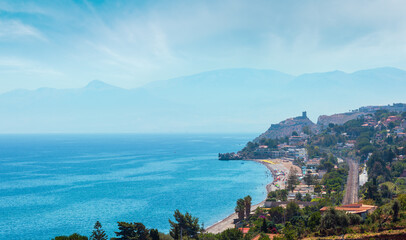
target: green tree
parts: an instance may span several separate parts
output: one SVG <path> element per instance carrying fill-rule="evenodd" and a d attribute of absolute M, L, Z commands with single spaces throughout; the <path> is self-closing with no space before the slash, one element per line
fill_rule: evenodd
<path fill-rule="evenodd" d="M 323 233 L 328 234 L 332 233 L 333 234 L 339 234 L 344 233 L 349 224 L 349 219 L 347 215 L 342 211 L 338 211 L 334 208 L 329 208 L 322 216 L 320 222 L 320 229 Z"/>
<path fill-rule="evenodd" d="M 363 220 L 362 217 L 357 214 L 347 214 L 349 220 L 349 224 L 352 226 L 355 225 L 359 225 L 362 221 Z"/>
<path fill-rule="evenodd" d="M 267 222 L 265 218 L 263 218 L 263 222 L 262 222 L 260 230 L 261 230 L 261 232 L 267 233 L 268 231 L 268 227 Z"/>
<path fill-rule="evenodd" d="M 327 172 L 331 172 L 332 169 L 334 169 L 334 164 L 329 161 L 328 161 L 323 164 L 323 168 L 327 170 Z"/>
<path fill-rule="evenodd" d="M 229 229 L 228 229 L 222 232 L 218 235 L 218 240 L 239 240 L 243 239 L 243 234 L 240 230 L 233 228 Z"/>
<path fill-rule="evenodd" d="M 398 198 L 397 198 L 400 204 L 401 211 L 402 210 L 406 210 L 406 194 L 399 194 Z"/>
<path fill-rule="evenodd" d="M 76 233 L 73 234 L 69 236 L 58 236 L 53 239 L 54 240 L 88 240 L 88 237 L 80 235 Z"/>
<path fill-rule="evenodd" d="M 250 215 L 251 211 L 251 203 L 252 199 L 249 195 L 244 198 L 245 212 L 245 216 L 247 219 Z"/>
<path fill-rule="evenodd" d="M 300 208 L 295 202 L 289 202 L 286 207 L 286 220 L 289 221 L 294 217 L 297 217 L 301 215 Z"/>
<path fill-rule="evenodd" d="M 216 234 L 210 233 L 203 233 L 205 234 L 200 234 L 199 237 L 200 240 L 218 240 L 218 238 Z"/>
<path fill-rule="evenodd" d="M 151 238 L 151 240 L 160 240 L 159 233 L 157 229 L 150 229 L 149 234 Z"/>
<path fill-rule="evenodd" d="M 117 238 L 112 238 L 112 240 L 150 240 L 149 230 L 141 223 L 136 223 L 118 222 L 119 230 L 119 231 L 114 233 L 117 235 Z"/>
<path fill-rule="evenodd" d="M 308 193 L 306 193 L 305 197 L 303 199 L 304 201 L 309 202 L 312 200 L 311 195 Z"/>
<path fill-rule="evenodd" d="M 292 167 L 290 170 L 290 172 L 288 178 L 288 189 L 289 191 L 293 191 L 298 183 L 297 170 Z"/>
<path fill-rule="evenodd" d="M 287 240 L 294 240 L 298 239 L 297 232 L 296 228 L 290 223 L 288 223 L 290 222 L 286 223 L 284 228 L 283 228 L 282 232 L 284 235 L 284 239 Z"/>
<path fill-rule="evenodd" d="M 299 192 L 298 192 L 295 197 L 297 201 L 302 201 L 302 194 Z"/>
<path fill-rule="evenodd" d="M 107 234 L 105 232 L 102 228 L 101 222 L 97 221 L 94 226 L 94 229 L 91 236 L 90 235 L 90 240 L 107 240 L 108 238 Z"/>
<path fill-rule="evenodd" d="M 268 212 L 270 216 L 272 222 L 279 224 L 284 222 L 284 212 L 285 210 L 281 207 L 272 207 L 274 208 L 270 208 Z"/>
<path fill-rule="evenodd" d="M 198 234 L 201 228 L 198 222 L 198 218 L 192 216 L 187 211 L 186 214 L 182 214 L 179 210 L 175 210 L 174 214 L 175 222 L 170 220 L 169 221 L 169 222 L 171 226 L 170 235 L 176 240 L 180 238 L 180 236 L 186 236 L 189 238 L 198 239 Z"/>
<path fill-rule="evenodd" d="M 319 211 L 315 211 L 317 212 L 313 212 L 310 216 L 308 221 L 308 225 L 311 230 L 311 231 L 315 231 L 316 227 L 318 227 L 320 224 L 321 215 Z"/>
<path fill-rule="evenodd" d="M 317 184 L 314 189 L 315 194 L 316 193 L 320 193 L 322 189 L 322 186 L 318 184 Z"/>
<path fill-rule="evenodd" d="M 302 130 L 303 132 L 304 133 L 308 135 L 311 135 L 311 130 L 309 126 L 303 126 Z"/>
<path fill-rule="evenodd" d="M 241 220 L 245 219 L 244 218 L 245 212 L 245 203 L 244 199 L 238 199 L 237 202 L 237 204 L 235 208 L 235 212 L 238 214 L 238 218 Z"/>
<path fill-rule="evenodd" d="M 261 233 L 259 239 L 257 240 L 270 240 L 269 236 L 265 234 Z"/>
<path fill-rule="evenodd" d="M 393 213 L 393 217 L 392 218 L 393 222 L 394 222 L 398 221 L 399 215 L 400 205 L 398 201 L 396 200 L 395 200 L 392 206 Z"/>
<path fill-rule="evenodd" d="M 308 185 L 313 185 L 313 180 L 314 180 L 311 174 L 309 173 L 307 173 L 303 178 L 304 182 Z"/>

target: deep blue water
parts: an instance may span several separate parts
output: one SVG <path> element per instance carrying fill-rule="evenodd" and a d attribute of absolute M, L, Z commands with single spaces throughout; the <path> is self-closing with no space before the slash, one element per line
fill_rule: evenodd
<path fill-rule="evenodd" d="M 161 231 L 169 232 L 168 218 L 171 218 L 175 209 L 188 212 L 197 217 L 208 226 L 232 213 L 237 199 L 251 194 L 254 203 L 262 201 L 265 197 L 265 184 L 271 180 L 264 167 L 254 162 L 230 161 L 217 161 L 217 153 L 240 150 L 246 142 L 256 136 L 247 134 L 236 135 L 128 135 L 0 135 L 0 239 L 50 239 L 55 236 L 75 233 L 90 236 L 94 223 L 99 219 L 110 238 L 117 229 L 117 221 L 141 222 L 150 228 L 157 228 Z"/>

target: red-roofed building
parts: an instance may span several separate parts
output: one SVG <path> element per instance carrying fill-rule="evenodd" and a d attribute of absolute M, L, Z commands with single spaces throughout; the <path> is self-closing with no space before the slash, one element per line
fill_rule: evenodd
<path fill-rule="evenodd" d="M 359 203 L 354 203 L 356 204 L 351 204 L 339 206 L 334 208 L 339 211 L 344 211 L 347 213 L 360 215 L 364 220 L 368 214 L 372 213 L 377 207 L 377 206 L 361 204 Z M 321 213 L 323 213 L 327 211 L 331 207 L 322 207 L 324 208 L 320 209 Z"/>
<path fill-rule="evenodd" d="M 398 116 L 389 116 L 385 121 L 385 123 L 393 122 L 398 121 L 399 121 L 402 119 Z"/>
<path fill-rule="evenodd" d="M 249 232 L 250 228 L 238 228 L 243 234 L 247 234 Z"/>

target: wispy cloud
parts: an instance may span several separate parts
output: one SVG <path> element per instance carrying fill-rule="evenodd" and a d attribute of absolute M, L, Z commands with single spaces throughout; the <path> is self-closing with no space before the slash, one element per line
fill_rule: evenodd
<path fill-rule="evenodd" d="M 39 30 L 27 24 L 25 24 L 18 20 L 1 20 L 0 18 L 0 39 L 7 40 L 14 40 L 22 38 L 32 38 L 40 40 L 45 41 L 47 40 Z"/>
<path fill-rule="evenodd" d="M 64 75 L 63 74 L 63 73 L 39 63 L 39 62 L 22 59 L 14 57 L 0 57 L 0 74 L 9 73 L 13 73 L 21 75 L 33 75 L 50 76 L 50 75 L 55 77 Z"/>
<path fill-rule="evenodd" d="M 343 0 L 339 2 L 331 0 L 319 1 L 228 0 L 222 1 L 187 1 L 183 0 L 163 1 L 66 1 L 68 2 L 53 1 L 46 3 L 39 1 L 0 1 L 0 10 L 7 13 L 0 16 L 0 43 L 6 41 L 8 46 L 0 44 L 0 56 L 13 56 L 24 59 L 37 59 L 40 63 L 65 74 L 83 85 L 92 79 L 99 79 L 125 87 L 136 87 L 145 82 L 190 74 L 213 69 L 237 67 L 270 68 L 293 74 L 300 74 L 306 72 L 339 70 L 352 71 L 364 68 L 380 66 L 390 66 L 406 68 L 406 4 L 399 0 Z M 48 79 L 55 77 L 51 74 Z"/>

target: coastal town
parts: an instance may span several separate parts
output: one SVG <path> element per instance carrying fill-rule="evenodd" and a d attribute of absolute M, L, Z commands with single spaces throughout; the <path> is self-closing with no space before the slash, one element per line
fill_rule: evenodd
<path fill-rule="evenodd" d="M 267 185 L 268 196 L 264 201 L 252 207 L 248 216 L 241 218 L 236 207 L 236 213 L 206 229 L 207 232 L 217 234 L 230 228 L 234 228 L 253 239 L 292 239 L 316 237 L 321 240 L 323 236 L 352 233 L 361 235 L 370 227 L 379 229 L 383 236 L 395 226 L 403 231 L 402 233 L 395 231 L 391 237 L 382 239 L 402 239 L 406 237 L 405 222 L 399 223 L 399 209 L 406 210 L 406 157 L 406 104 L 395 104 L 386 106 L 376 106 L 362 107 L 351 112 L 329 116 L 320 116 L 317 124 L 312 123 L 304 111 L 301 116 L 285 120 L 278 124 L 271 125 L 270 129 L 246 145 L 242 150 L 236 153 L 219 154 L 219 160 L 240 160 L 255 161 L 267 167 L 273 176 L 273 182 Z M 348 222 L 342 226 L 338 224 L 320 227 L 324 224 L 323 219 L 332 214 L 338 215 L 342 213 L 348 218 Z M 319 227 L 307 226 L 309 220 L 314 220 Z M 296 211 L 290 220 L 286 219 L 291 211 Z M 299 226 L 286 225 L 293 222 Z M 384 222 L 377 218 L 385 218 Z M 285 237 L 290 234 L 292 238 Z"/>
<path fill-rule="evenodd" d="M 252 198 L 248 195 L 236 200 L 234 212 L 222 220 L 206 228 L 200 224 L 197 217 L 175 210 L 173 220 L 169 219 L 170 229 L 169 234 L 160 232 L 156 229 L 148 229 L 141 223 L 118 222 L 119 230 L 115 235 L 123 237 L 114 239 L 180 240 L 185 239 L 216 240 L 240 240 L 347 239 L 361 240 L 378 239 L 406 239 L 406 104 L 397 103 L 392 105 L 363 107 L 346 113 L 320 116 L 316 124 L 310 120 L 304 111 L 301 116 L 287 119 L 277 124 L 272 124 L 269 129 L 248 143 L 239 152 L 223 153 L 218 154 L 219 161 L 252 161 L 265 166 L 272 175 L 273 181 L 266 185 L 267 194 L 265 199 L 258 203 L 252 203 Z M 68 237 L 64 236 L 56 237 L 55 240 L 78 239 L 88 239 L 75 233 Z M 96 222 L 93 234 L 104 234 L 100 223 Z"/>

